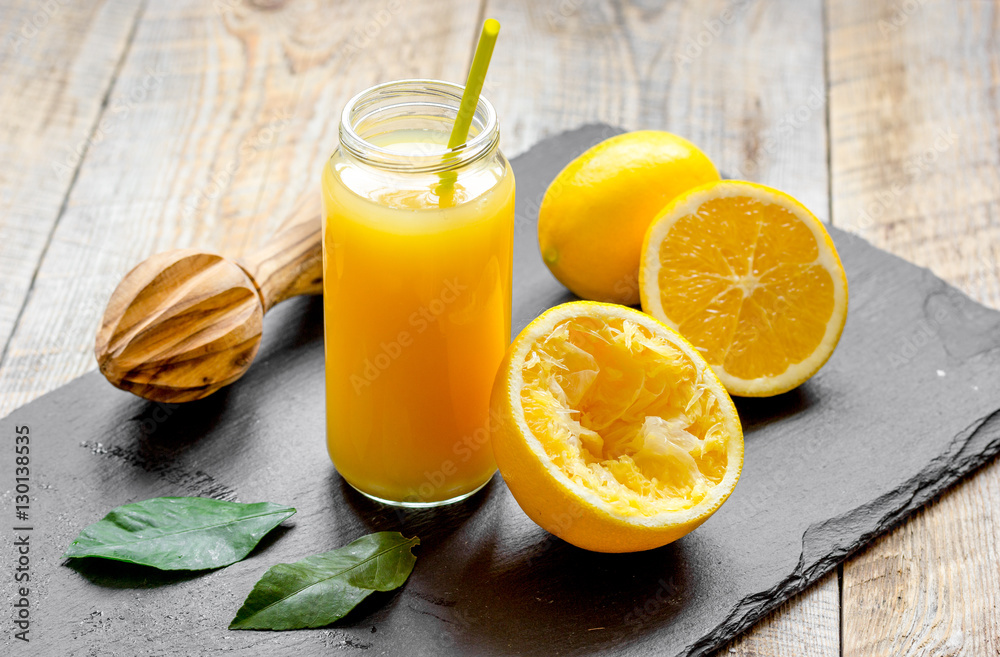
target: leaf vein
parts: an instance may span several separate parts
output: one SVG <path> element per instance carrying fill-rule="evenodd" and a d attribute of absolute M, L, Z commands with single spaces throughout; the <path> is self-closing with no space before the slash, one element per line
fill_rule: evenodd
<path fill-rule="evenodd" d="M 330 575 L 309 583 L 291 592 L 279 599 L 255 611 L 240 623 L 242 623 L 260 614 L 311 587 L 317 585 L 341 575 L 366 564 L 375 559 L 391 551 L 406 547 L 412 549 L 415 539 L 411 538 L 402 543 L 389 547 L 366 558 L 359 562 Z M 367 589 L 373 592 L 374 589 Z M 378 564 L 376 560 L 376 569 Z"/>
<path fill-rule="evenodd" d="M 128 546 L 147 541 L 157 540 L 167 538 L 197 531 L 205 531 L 229 525 L 233 525 L 247 521 L 274 515 L 279 515 L 288 511 L 289 509 L 279 511 L 273 511 L 249 516 L 215 524 L 195 527 L 178 531 L 168 532 L 155 536 L 141 536 L 135 540 L 116 543 L 102 543 L 94 547 L 111 548 Z M 74 541 L 71 547 L 78 545 L 78 541 Z M 289 516 L 294 514 L 294 510 Z"/>

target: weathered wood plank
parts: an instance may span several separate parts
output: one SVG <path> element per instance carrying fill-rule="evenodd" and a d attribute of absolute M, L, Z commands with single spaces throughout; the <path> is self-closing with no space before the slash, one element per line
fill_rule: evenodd
<path fill-rule="evenodd" d="M 1000 531 L 995 507 L 1000 495 L 1000 469 L 994 462 L 888 535 L 877 540 L 873 546 L 844 565 L 844 656 L 920 654 L 929 656 L 996 655 L 1000 641 L 996 601 L 1000 585 Z"/>
<path fill-rule="evenodd" d="M 831 0 L 828 7 L 832 194 L 834 223 L 933 271 L 986 304 L 1000 308 L 1000 203 L 995 192 L 1000 187 L 997 89 L 1000 53 L 995 37 L 999 6 L 993 2 L 963 3 L 933 0 L 896 3 L 861 0 Z M 1000 498 L 1000 466 L 993 463 L 843 566 L 843 655 L 996 655 L 1000 641 L 1000 620 L 995 602 L 1000 580 L 997 568 L 1000 528 L 994 517 L 996 500 Z M 911 358 L 920 348 L 922 331 L 934 328 L 915 326 L 912 335 L 901 335 L 898 358 Z M 970 388 L 969 394 L 997 394 Z"/>
<path fill-rule="evenodd" d="M 504 25 L 485 91 L 498 107 L 504 130 L 504 149 L 513 156 L 545 136 L 586 123 L 601 121 L 631 129 L 649 128 L 669 130 L 687 137 L 708 153 L 725 175 L 771 184 L 795 195 L 823 219 L 828 215 L 822 8 L 820 0 L 756 3 L 745 0 L 715 0 L 711 2 L 623 3 L 564 0 L 489 2 L 487 11 Z"/>
<path fill-rule="evenodd" d="M 486 14 L 500 19 L 503 27 L 485 91 L 498 107 L 504 132 L 502 144 L 509 156 L 518 153 L 546 135 L 598 120 L 630 129 L 649 128 L 670 130 L 690 139 L 708 153 L 725 175 L 758 181 L 786 190 L 807 204 L 823 220 L 828 216 L 825 78 L 823 56 L 823 6 L 819 0 L 760 3 L 738 0 L 616 3 L 585 0 L 505 1 L 488 1 Z M 839 654 L 837 578 L 831 576 L 779 611 L 731 648 L 743 655 L 831 656 Z"/>
<path fill-rule="evenodd" d="M 90 146 L 0 369 L 0 415 L 94 367 L 93 340 L 105 302 L 124 273 L 147 255 L 173 247 L 196 246 L 238 256 L 275 227 L 300 194 L 317 187 L 321 165 L 336 145 L 340 112 L 350 96 L 376 82 L 405 77 L 463 78 L 480 8 L 475 4 L 450 0 L 414 3 L 386 0 L 364 3 L 268 2 L 245 0 L 150 2 L 136 30 L 134 42 L 98 123 L 101 137 Z M 79 82 L 77 93 L 101 96 L 101 88 Z M 51 27 L 52 40 L 65 39 L 69 26 Z"/>
<path fill-rule="evenodd" d="M 104 99 L 138 17 L 141 1 L 91 2 L 7 0 L 0 5 L 0 195 L 0 353 L 10 337 L 27 296 L 38 265 L 60 213 L 82 154 L 97 136 L 97 126 Z"/>

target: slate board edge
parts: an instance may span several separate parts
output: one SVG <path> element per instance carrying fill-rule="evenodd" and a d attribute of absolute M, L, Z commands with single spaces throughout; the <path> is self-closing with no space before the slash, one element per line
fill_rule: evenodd
<path fill-rule="evenodd" d="M 772 588 L 748 596 L 739 603 L 726 620 L 679 654 L 679 657 L 697 657 L 713 653 L 752 627 L 772 611 L 813 584 L 849 557 L 865 548 L 877 537 L 897 527 L 934 498 L 986 464 L 1000 453 L 1000 409 L 975 422 L 952 440 L 950 449 L 938 457 L 916 476 L 888 494 L 827 521 L 810 525 L 802 537 L 803 548 L 798 565 L 793 572 Z M 874 518 L 865 522 L 867 526 L 854 542 L 840 547 L 829 555 L 807 561 L 806 555 L 811 536 L 827 527 L 865 518 Z M 972 451 L 953 468 L 957 455 Z M 967 449 L 976 442 L 984 443 L 980 448 Z"/>

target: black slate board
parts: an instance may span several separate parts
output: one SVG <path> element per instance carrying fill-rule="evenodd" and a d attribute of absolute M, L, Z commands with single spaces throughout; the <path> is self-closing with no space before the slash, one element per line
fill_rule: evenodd
<path fill-rule="evenodd" d="M 0 569 L 5 604 L 13 603 L 14 536 L 13 449 L 15 426 L 30 426 L 32 454 L 30 644 L 15 641 L 6 612 L 0 641 L 5 655 L 197 655 L 233 650 L 252 655 L 349 653 L 366 649 L 384 655 L 688 655 L 709 653 L 840 561 L 1000 450 L 1000 314 L 980 306 L 932 275 L 847 234 L 832 230 L 851 284 L 850 315 L 839 348 L 824 369 L 803 387 L 774 399 L 738 401 L 746 433 L 746 462 L 741 481 L 727 504 L 696 532 L 663 549 L 631 555 L 590 554 L 550 537 L 523 515 L 499 478 L 463 505 L 432 512 L 401 514 L 368 501 L 344 485 L 327 458 L 324 441 L 321 303 L 318 298 L 289 301 L 269 315 L 259 359 L 244 380 L 206 400 L 178 407 L 158 406 L 115 390 L 94 372 L 16 411 L 0 423 L 3 440 Z M 79 531 L 113 506 L 154 496 L 179 494 L 294 504 L 300 511 L 242 563 L 215 572 L 167 574 L 108 561 L 63 562 L 58 556 Z M 374 595 L 343 621 L 327 629 L 290 632 L 229 632 L 225 628 L 256 580 L 270 565 L 339 546 L 369 531 L 392 529 L 421 536 L 416 570 L 402 591 Z M 517 330 L 547 306 L 569 298 L 537 257 L 533 223 L 544 188 L 566 161 L 616 129 L 591 126 L 546 140 L 513 162 L 518 181 L 515 319 Z"/>

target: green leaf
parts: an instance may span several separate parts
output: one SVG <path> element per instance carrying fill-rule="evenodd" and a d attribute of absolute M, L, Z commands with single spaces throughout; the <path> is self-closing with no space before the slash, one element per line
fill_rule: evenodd
<path fill-rule="evenodd" d="M 308 557 L 292 564 L 278 564 L 269 569 L 256 584 L 229 626 L 230 630 L 285 630 L 322 627 L 341 618 L 374 591 L 388 591 L 399 587 L 406 581 L 417 558 L 410 551 L 420 543 L 418 537 L 406 538 L 397 532 L 380 532 L 362 537 L 341 548 Z"/>
<path fill-rule="evenodd" d="M 267 533 L 297 511 L 293 508 L 266 502 L 247 504 L 197 497 L 160 497 L 117 507 L 101 520 L 85 528 L 67 550 L 62 558 L 96 557 L 145 565 L 164 570 L 197 570 L 223 567 L 243 559 Z"/>

